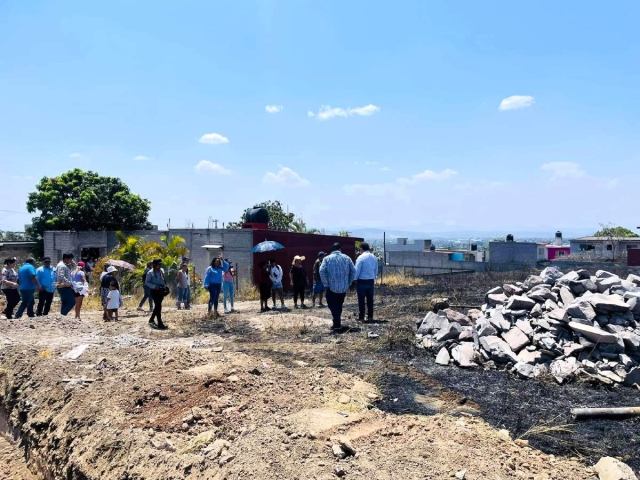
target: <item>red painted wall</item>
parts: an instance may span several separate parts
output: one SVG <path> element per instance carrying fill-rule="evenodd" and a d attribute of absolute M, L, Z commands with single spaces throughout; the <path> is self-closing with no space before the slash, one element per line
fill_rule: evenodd
<path fill-rule="evenodd" d="M 627 250 L 628 260 L 628 266 L 640 266 L 640 249 L 629 249 Z"/>
<path fill-rule="evenodd" d="M 560 247 L 553 247 L 549 248 L 549 247 L 546 248 L 547 252 L 547 260 L 561 259 L 564 257 L 568 256 L 570 253 L 570 247 L 568 246 L 562 246 Z M 559 256 L 558 252 L 560 252 L 560 251 L 564 252 L 564 256 Z"/>
<path fill-rule="evenodd" d="M 254 230 L 254 245 L 266 240 L 275 241 L 283 245 L 284 249 L 271 252 L 253 254 L 253 276 L 255 285 L 259 283 L 259 276 L 258 265 L 263 261 L 267 261 L 273 257 L 283 269 L 284 274 L 283 285 L 285 289 L 290 289 L 289 272 L 294 256 L 298 255 L 307 257 L 303 263 L 305 268 L 310 286 L 312 285 L 312 268 L 317 256 L 318 252 L 323 251 L 329 255 L 333 243 L 339 242 L 342 248 L 342 252 L 355 261 L 356 253 L 355 249 L 356 242 L 362 242 L 363 238 L 283 232 L 259 230 Z"/>

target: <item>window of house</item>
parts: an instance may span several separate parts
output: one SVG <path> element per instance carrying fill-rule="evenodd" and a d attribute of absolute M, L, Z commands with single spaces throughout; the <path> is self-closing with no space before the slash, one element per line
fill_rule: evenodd
<path fill-rule="evenodd" d="M 607 251 L 611 251 L 613 250 L 613 246 L 612 244 L 608 244 L 606 247 Z"/>
<path fill-rule="evenodd" d="M 584 251 L 595 250 L 595 246 L 594 245 L 586 244 L 580 244 L 580 251 Z"/>
<path fill-rule="evenodd" d="M 557 256 L 560 257 L 565 256 L 566 254 L 566 252 L 562 250 L 561 250 L 557 252 Z"/>
<path fill-rule="evenodd" d="M 542 256 L 543 254 L 544 256 L 544 248 L 539 248 L 538 251 L 538 255 Z"/>
<path fill-rule="evenodd" d="M 637 249 L 638 247 L 638 245 L 627 245 L 627 250 L 632 249 Z"/>

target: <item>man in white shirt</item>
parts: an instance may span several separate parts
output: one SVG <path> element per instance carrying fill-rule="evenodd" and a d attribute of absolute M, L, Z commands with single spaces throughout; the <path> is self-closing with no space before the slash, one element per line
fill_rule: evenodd
<path fill-rule="evenodd" d="M 373 310 L 374 284 L 377 277 L 378 269 L 378 262 L 376 258 L 370 251 L 370 247 L 368 243 L 364 242 L 360 246 L 360 254 L 356 260 L 355 266 L 356 272 L 355 279 L 357 283 L 357 290 L 359 313 L 359 321 L 365 321 L 365 301 L 366 299 L 367 317 L 367 322 L 373 321 Z"/>

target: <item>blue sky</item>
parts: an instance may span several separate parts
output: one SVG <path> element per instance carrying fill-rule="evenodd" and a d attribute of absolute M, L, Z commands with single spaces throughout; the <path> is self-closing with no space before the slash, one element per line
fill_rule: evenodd
<path fill-rule="evenodd" d="M 187 221 L 205 227 L 210 216 L 223 221 L 237 220 L 244 209 L 266 199 L 279 199 L 311 225 L 322 228 L 390 227 L 424 231 L 514 229 L 590 228 L 609 221 L 633 228 L 639 225 L 637 191 L 640 180 L 640 65 L 639 2 L 520 2 L 332 1 L 244 1 L 124 2 L 59 1 L 1 2 L 0 9 L 0 167 L 3 179 L 2 209 L 24 213 L 27 195 L 41 176 L 55 176 L 75 166 L 122 178 L 133 190 L 152 201 L 151 221 L 183 228 Z M 0 230 L 21 229 L 30 216 L 0 211 Z"/>

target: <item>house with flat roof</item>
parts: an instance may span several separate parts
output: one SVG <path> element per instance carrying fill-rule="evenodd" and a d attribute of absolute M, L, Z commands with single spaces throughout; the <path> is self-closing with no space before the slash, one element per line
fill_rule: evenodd
<path fill-rule="evenodd" d="M 571 254 L 593 251 L 599 255 L 604 255 L 615 250 L 616 255 L 620 254 L 625 251 L 630 250 L 640 249 L 640 237 L 606 237 L 586 236 L 570 240 L 570 250 Z"/>

